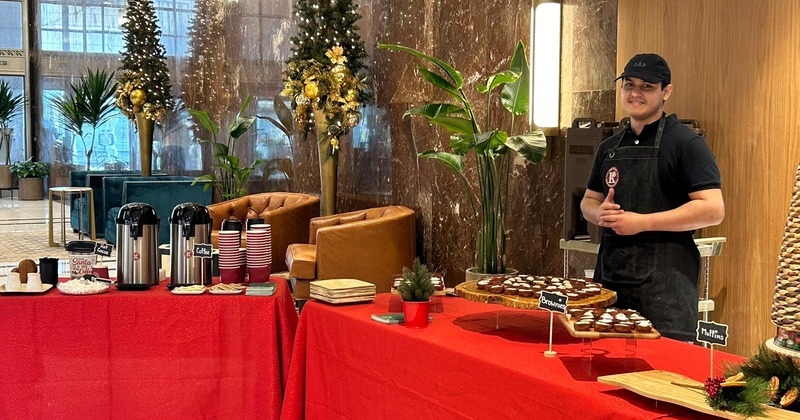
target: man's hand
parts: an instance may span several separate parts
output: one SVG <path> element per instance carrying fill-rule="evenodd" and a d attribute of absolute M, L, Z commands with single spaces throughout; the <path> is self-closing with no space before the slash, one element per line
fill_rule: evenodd
<path fill-rule="evenodd" d="M 599 207 L 600 217 L 600 221 L 599 226 L 606 227 L 614 230 L 619 235 L 632 235 L 641 232 L 645 229 L 646 218 L 640 214 L 632 212 L 625 212 L 618 204 L 614 203 L 614 197 L 615 191 L 611 187 L 608 194 Z"/>

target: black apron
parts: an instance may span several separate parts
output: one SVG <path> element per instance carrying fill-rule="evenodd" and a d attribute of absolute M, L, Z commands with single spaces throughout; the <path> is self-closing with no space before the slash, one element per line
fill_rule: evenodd
<path fill-rule="evenodd" d="M 698 317 L 698 297 L 700 257 L 691 232 L 642 232 L 636 235 L 620 236 L 611 229 L 604 227 L 596 269 L 595 279 L 618 294 L 616 307 L 623 309 L 636 309 L 652 322 L 654 327 L 665 336 L 685 341 L 693 341 L 696 336 L 696 324 Z M 662 191 L 658 173 L 658 159 L 660 142 L 665 128 L 666 118 L 661 117 L 653 146 L 641 146 L 619 147 L 626 131 L 622 132 L 616 144 L 611 148 L 603 162 L 600 173 L 604 175 L 604 194 L 608 194 L 610 186 L 615 188 L 614 200 L 623 210 L 645 214 L 672 210 Z"/>

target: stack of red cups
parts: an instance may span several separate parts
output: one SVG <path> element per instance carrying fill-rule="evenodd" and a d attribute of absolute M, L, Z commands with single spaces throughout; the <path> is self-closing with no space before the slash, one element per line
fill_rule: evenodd
<path fill-rule="evenodd" d="M 241 232 L 233 230 L 227 230 L 219 232 L 219 267 L 221 282 L 226 283 L 245 283 L 245 256 L 243 251 L 240 247 L 240 238 Z"/>
<path fill-rule="evenodd" d="M 271 273 L 272 257 L 272 233 L 270 224 L 253 224 L 247 234 L 247 241 L 246 260 L 249 282 L 267 282 Z"/>

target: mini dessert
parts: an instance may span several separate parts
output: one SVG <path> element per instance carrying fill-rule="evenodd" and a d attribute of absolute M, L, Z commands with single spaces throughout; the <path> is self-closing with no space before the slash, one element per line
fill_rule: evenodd
<path fill-rule="evenodd" d="M 592 326 L 592 322 L 590 321 L 581 320 L 574 323 L 574 329 L 577 331 L 588 331 L 590 330 Z"/>
<path fill-rule="evenodd" d="M 533 296 L 533 289 L 527 288 L 520 288 L 519 291 L 519 295 L 522 297 L 529 297 Z"/>
<path fill-rule="evenodd" d="M 518 288 L 516 287 L 509 286 L 505 287 L 505 293 L 511 295 L 517 295 L 518 293 Z"/>
<path fill-rule="evenodd" d="M 502 285 L 503 284 L 505 286 L 509 286 L 515 283 L 511 280 L 510 279 L 503 281 Z"/>
<path fill-rule="evenodd" d="M 594 327 L 595 331 L 600 332 L 607 332 L 612 331 L 612 325 L 609 323 L 600 321 L 596 321 L 598 322 L 595 322 Z"/>
<path fill-rule="evenodd" d="M 554 285 L 553 285 L 546 287 L 545 291 L 551 291 L 553 292 L 558 291 L 558 287 Z"/>
<path fill-rule="evenodd" d="M 623 313 L 617 313 L 614 317 L 615 322 L 628 322 L 629 320 L 629 318 Z"/>
<path fill-rule="evenodd" d="M 621 323 L 616 323 L 614 326 L 614 330 L 617 332 L 624 333 L 628 333 L 632 332 L 633 328 L 633 324 L 629 322 L 619 322 Z"/>
<path fill-rule="evenodd" d="M 491 287 L 490 285 L 489 291 L 492 293 L 498 294 L 502 294 L 504 290 L 504 287 L 501 285 L 492 285 Z"/>
<path fill-rule="evenodd" d="M 579 308 L 573 308 L 568 311 L 569 315 L 574 318 L 579 318 L 583 316 L 586 311 L 585 309 Z"/>
<path fill-rule="evenodd" d="M 595 316 L 600 316 L 606 313 L 604 308 L 594 308 L 592 311 Z"/>
<path fill-rule="evenodd" d="M 650 321 L 644 320 L 645 321 L 640 321 L 635 324 L 635 329 L 637 332 L 644 333 L 650 333 L 652 330 L 652 325 Z"/>
<path fill-rule="evenodd" d="M 481 280 L 477 282 L 478 289 L 483 290 L 488 290 L 489 285 L 491 284 L 490 281 L 491 280 Z"/>
<path fill-rule="evenodd" d="M 637 313 L 633 313 L 629 315 L 629 319 L 632 321 L 641 321 L 646 319 Z"/>

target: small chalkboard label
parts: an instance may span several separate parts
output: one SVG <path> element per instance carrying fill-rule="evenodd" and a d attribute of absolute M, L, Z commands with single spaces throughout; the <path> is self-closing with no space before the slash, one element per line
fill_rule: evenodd
<path fill-rule="evenodd" d="M 194 244 L 193 253 L 193 257 L 208 258 L 212 258 L 212 244 Z"/>
<path fill-rule="evenodd" d="M 728 325 L 724 324 L 720 324 L 713 322 L 698 321 L 696 333 L 697 332 L 696 340 L 702 342 L 713 345 L 720 345 L 725 346 L 727 345 L 728 331 Z"/>
<path fill-rule="evenodd" d="M 94 254 L 109 257 L 111 256 L 114 246 L 110 244 L 106 244 L 97 242 L 95 244 Z"/>
<path fill-rule="evenodd" d="M 546 292 L 542 292 L 539 301 L 539 308 L 554 312 L 565 314 L 567 311 L 567 303 L 568 299 L 566 296 L 556 293 Z"/>

